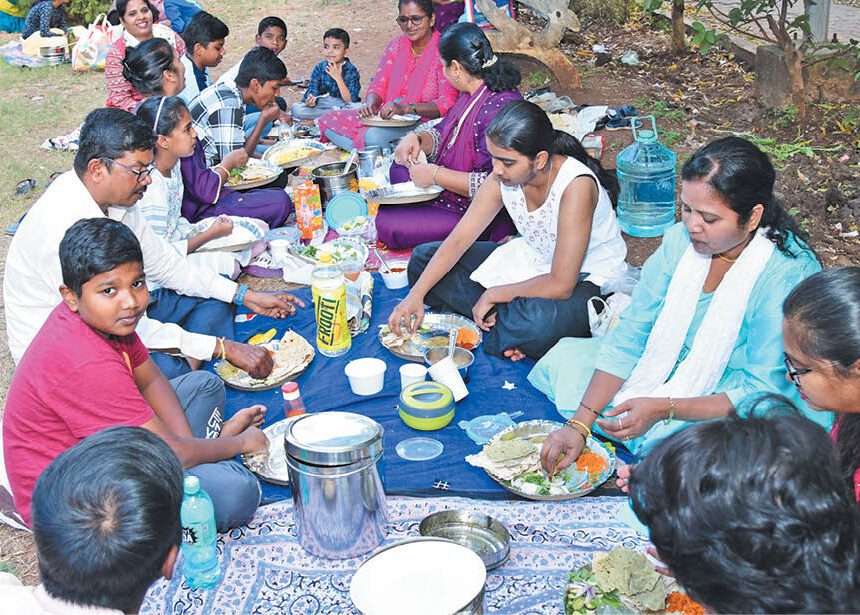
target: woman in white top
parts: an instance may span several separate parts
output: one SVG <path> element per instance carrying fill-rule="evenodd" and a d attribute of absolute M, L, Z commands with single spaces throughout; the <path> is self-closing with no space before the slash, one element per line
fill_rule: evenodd
<path fill-rule="evenodd" d="M 617 184 L 572 136 L 554 129 L 547 115 L 535 104 L 522 100 L 509 103 L 496 116 L 486 131 L 487 147 L 493 161 L 493 171 L 477 193 L 465 215 L 445 241 L 421 245 L 414 250 L 408 269 L 411 291 L 389 316 L 388 324 L 395 332 L 414 331 L 422 324 L 425 303 L 435 311 L 453 311 L 472 317 L 484 333 L 484 351 L 518 360 L 526 356 L 540 357 L 563 337 L 590 337 L 586 301 L 600 294 L 600 285 L 623 269 L 626 252 L 607 189 L 616 190 Z M 503 208 L 507 209 L 521 236 L 505 244 L 475 241 Z"/>

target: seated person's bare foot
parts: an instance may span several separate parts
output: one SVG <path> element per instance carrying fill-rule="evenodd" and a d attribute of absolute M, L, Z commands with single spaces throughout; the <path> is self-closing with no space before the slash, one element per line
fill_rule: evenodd
<path fill-rule="evenodd" d="M 239 410 L 233 417 L 223 423 L 220 436 L 234 436 L 243 432 L 250 426 L 261 427 L 264 421 L 266 411 L 266 407 L 261 405 L 257 405 Z"/>
<path fill-rule="evenodd" d="M 526 355 L 520 350 L 516 348 L 512 348 L 504 351 L 504 356 L 515 362 L 526 358 Z"/>
<path fill-rule="evenodd" d="M 628 493 L 629 489 L 629 481 L 632 467 L 628 464 L 621 465 L 620 462 L 615 473 L 617 473 L 616 486 L 625 493 Z"/>

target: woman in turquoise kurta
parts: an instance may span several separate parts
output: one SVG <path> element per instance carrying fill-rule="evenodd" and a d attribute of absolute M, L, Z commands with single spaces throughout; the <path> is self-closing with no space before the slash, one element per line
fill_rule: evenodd
<path fill-rule="evenodd" d="M 528 380 L 552 399 L 569 423 L 548 438 L 541 457 L 548 472 L 568 466 L 581 452 L 587 432 L 591 428 L 623 443 L 634 453 L 643 454 L 661 438 L 694 422 L 745 411 L 743 400 L 759 393 L 779 393 L 789 398 L 813 420 L 823 425 L 829 418 L 809 410 L 786 379 L 781 338 L 781 304 L 797 283 L 822 268 L 804 242 L 805 237 L 772 194 L 775 173 L 767 156 L 747 140 L 728 136 L 699 149 L 682 169 L 682 221 L 667 232 L 659 249 L 645 263 L 639 283 L 618 325 L 603 338 L 561 340 L 533 369 Z M 659 351 L 673 335 L 677 336 L 676 358 L 662 375 L 648 374 L 652 364 L 659 364 Z M 690 277 L 691 267 L 701 273 L 700 278 Z M 728 333 L 713 333 L 722 326 Z"/>

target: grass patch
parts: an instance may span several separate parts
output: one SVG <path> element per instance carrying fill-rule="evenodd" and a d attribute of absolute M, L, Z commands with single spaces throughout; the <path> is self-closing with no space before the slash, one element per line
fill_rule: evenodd
<path fill-rule="evenodd" d="M 686 112 L 682 110 L 671 108 L 668 102 L 661 100 L 653 100 L 649 98 L 639 98 L 634 102 L 641 115 L 652 115 L 656 118 L 668 121 L 683 121 L 687 116 Z"/>

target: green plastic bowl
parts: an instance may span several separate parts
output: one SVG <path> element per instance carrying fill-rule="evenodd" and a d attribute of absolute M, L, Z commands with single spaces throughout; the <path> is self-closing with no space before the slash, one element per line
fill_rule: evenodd
<path fill-rule="evenodd" d="M 442 416 L 434 418 L 420 418 L 409 415 L 401 409 L 399 412 L 400 417 L 406 425 L 414 429 L 422 431 L 432 431 L 442 429 L 451 423 L 455 415 L 455 410 L 452 410 L 448 413 Z"/>

